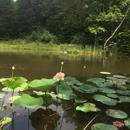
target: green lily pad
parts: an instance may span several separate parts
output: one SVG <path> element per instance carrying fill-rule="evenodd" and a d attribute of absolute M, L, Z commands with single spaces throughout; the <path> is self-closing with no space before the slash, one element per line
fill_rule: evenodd
<path fill-rule="evenodd" d="M 129 102 L 130 104 L 130 97 L 126 96 L 119 96 L 120 101 L 118 102 Z"/>
<path fill-rule="evenodd" d="M 41 91 L 46 91 L 54 87 L 54 83 L 57 82 L 53 79 L 46 79 L 44 78 L 40 80 L 34 80 L 29 83 L 28 86 L 29 89 L 35 89 Z"/>
<path fill-rule="evenodd" d="M 7 79 L 2 81 L 2 84 L 7 87 L 13 89 L 18 88 L 16 87 L 20 87 L 20 85 L 21 85 L 26 82 L 28 82 L 26 81 L 28 80 L 23 77 L 10 77 L 12 78 L 7 78 Z"/>
<path fill-rule="evenodd" d="M 94 105 L 96 104 L 90 103 L 85 103 L 81 106 L 77 106 L 76 109 L 77 111 L 81 111 L 86 113 L 89 112 L 96 112 L 101 110 Z"/>
<path fill-rule="evenodd" d="M 77 98 L 77 95 L 74 94 L 72 88 L 65 82 L 61 81 L 59 86 L 56 87 L 57 96 L 61 99 L 68 100 Z"/>
<path fill-rule="evenodd" d="M 106 95 L 109 97 L 114 98 L 118 98 L 119 96 L 115 94 L 110 94 L 112 93 Z"/>
<path fill-rule="evenodd" d="M 98 89 L 98 88 L 94 86 L 87 84 L 83 84 L 79 87 L 79 91 L 85 93 L 93 93 L 99 90 Z"/>
<path fill-rule="evenodd" d="M 84 103 L 88 100 L 85 100 L 82 98 L 76 98 L 75 101 L 77 103 Z"/>
<path fill-rule="evenodd" d="M 1 127 L 2 126 L 6 124 L 11 122 L 12 120 L 13 119 L 9 117 L 5 117 L 1 119 L 0 122 Z"/>
<path fill-rule="evenodd" d="M 103 74 L 108 75 L 112 73 L 108 72 L 100 72 L 100 74 Z"/>
<path fill-rule="evenodd" d="M 0 98 L 3 98 L 5 95 L 6 94 L 0 93 Z"/>
<path fill-rule="evenodd" d="M 20 91 L 23 91 L 28 90 L 28 83 L 22 83 L 24 84 L 20 85 Z"/>
<path fill-rule="evenodd" d="M 97 94 L 96 93 L 93 97 L 95 100 L 107 105 L 114 106 L 116 105 L 118 101 L 114 99 L 112 99 L 103 95 Z"/>
<path fill-rule="evenodd" d="M 128 118 L 128 119 L 124 121 L 125 125 L 130 129 L 130 118 Z"/>
<path fill-rule="evenodd" d="M 127 78 L 125 76 L 117 75 L 113 75 L 113 77 L 124 79 Z"/>
<path fill-rule="evenodd" d="M 8 92 L 13 92 L 13 89 L 6 87 L 5 87 L 1 89 L 3 90 L 1 91 Z M 16 92 L 20 91 L 20 87 L 18 87 L 14 89 L 14 92 Z"/>
<path fill-rule="evenodd" d="M 101 88 L 97 91 L 104 93 L 116 93 L 116 91 L 112 89 L 108 88 Z"/>
<path fill-rule="evenodd" d="M 123 95 L 130 96 L 130 90 L 117 90 L 117 93 Z"/>
<path fill-rule="evenodd" d="M 13 96 L 9 98 L 10 102 L 12 103 L 16 100 L 22 96 Z"/>
<path fill-rule="evenodd" d="M 111 117 L 121 119 L 125 119 L 127 116 L 128 115 L 124 112 L 120 110 L 111 109 L 107 109 L 106 112 L 107 115 Z"/>
<path fill-rule="evenodd" d="M 97 123 L 93 125 L 92 124 L 91 130 L 118 130 L 118 128 L 112 125 L 105 124 L 103 123 Z"/>
<path fill-rule="evenodd" d="M 70 77 L 65 77 L 64 80 L 65 83 L 66 81 L 68 85 L 73 85 L 77 83 L 77 79 L 73 77 L 68 76 Z"/>
<path fill-rule="evenodd" d="M 13 104 L 21 108 L 25 108 L 26 107 L 30 109 L 34 109 L 37 108 L 37 107 L 42 105 L 43 103 L 43 99 L 41 97 L 37 98 L 35 98 L 27 94 L 23 94 L 21 97 L 16 100 L 14 100 Z"/>
<path fill-rule="evenodd" d="M 105 81 L 105 79 L 101 78 L 91 78 L 86 81 L 88 81 L 93 83 L 97 85 L 98 86 L 102 85 Z"/>

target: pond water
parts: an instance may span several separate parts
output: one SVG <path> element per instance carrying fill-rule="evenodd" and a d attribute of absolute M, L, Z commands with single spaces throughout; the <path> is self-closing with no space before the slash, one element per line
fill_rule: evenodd
<path fill-rule="evenodd" d="M 15 51 L 17 52 L 0 52 L 0 77 L 2 78 L 11 77 L 12 67 L 13 66 L 15 66 L 14 76 L 22 76 L 26 78 L 30 81 L 35 79 L 48 78 L 53 78 L 53 77 L 56 73 L 60 71 L 61 62 L 64 62 L 63 71 L 65 74 L 65 76 L 70 76 L 74 77 L 80 81 L 83 82 L 87 79 L 93 77 L 104 77 L 104 75 L 102 75 L 98 72 L 105 71 L 109 72 L 112 74 L 110 76 L 117 74 L 119 75 L 130 74 L 130 57 L 114 57 L 116 56 L 102 57 L 80 56 L 72 56 L 61 54 L 57 54 L 38 52 L 21 52 Z M 56 125 L 58 129 L 56 130 L 82 130 L 85 126 L 96 114 L 94 113 L 87 113 L 84 118 L 84 113 L 77 113 L 75 116 L 75 109 L 72 105 L 73 101 L 63 101 L 65 102 L 61 105 L 60 103 L 56 109 L 56 104 L 53 104 L 48 107 L 55 111 L 57 109 L 58 109 L 59 115 L 60 116 L 54 115 L 50 122 L 49 120 L 49 116 L 47 120 L 41 120 L 42 117 L 39 117 L 38 113 L 42 113 L 43 116 L 44 114 L 43 113 L 48 113 L 46 111 L 44 112 L 45 107 L 41 107 L 38 109 L 33 110 L 23 109 L 25 110 L 20 109 L 15 113 L 14 124 L 14 130 L 54 130 L 51 125 L 51 121 L 52 122 Z M 129 108 L 128 104 L 124 106 L 122 105 L 118 105 L 115 107 L 124 108 Z M 100 116 L 101 120 L 105 122 L 109 122 L 110 121 L 106 121 L 106 117 L 104 117 Z M 8 99 L 7 97 L 10 97 L 10 93 L 8 93 L 5 102 L 9 105 Z M 86 65 L 86 69 L 82 68 Z M 9 107 L 6 111 L 10 111 Z M 87 130 L 91 130 L 89 126 Z M 1 116 L 2 116 L 6 113 L 2 113 Z M 127 127 L 122 130 L 127 130 Z M 108 107 L 106 106 L 103 108 L 105 109 Z M 29 121 L 28 119 L 28 114 L 30 119 Z M 10 126 L 9 130 L 13 128 Z M 53 122 L 53 119 L 55 120 L 55 123 Z M 102 107 L 101 103 L 99 106 Z M 0 85 L 1 87 L 2 89 L 2 85 Z M 91 97 L 90 100 L 91 102 Z M 44 121 L 44 126 L 43 124 Z"/>

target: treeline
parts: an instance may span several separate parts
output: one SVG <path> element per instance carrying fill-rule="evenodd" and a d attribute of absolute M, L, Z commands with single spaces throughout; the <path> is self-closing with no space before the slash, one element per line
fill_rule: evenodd
<path fill-rule="evenodd" d="M 21 38 L 26 38 L 30 40 L 35 41 L 49 42 L 51 41 L 57 43 L 67 43 L 82 44 L 84 47 L 86 44 L 95 45 L 103 45 L 108 37 L 111 35 L 124 17 L 127 10 L 130 5 L 130 0 L 18 0 L 15 2 L 12 0 L 0 0 L 0 39 L 5 40 Z M 128 12 L 127 16 L 124 21 L 122 25 L 115 34 L 109 42 L 109 46 L 114 44 L 121 47 L 125 47 L 129 46 L 130 51 L 130 12 Z"/>

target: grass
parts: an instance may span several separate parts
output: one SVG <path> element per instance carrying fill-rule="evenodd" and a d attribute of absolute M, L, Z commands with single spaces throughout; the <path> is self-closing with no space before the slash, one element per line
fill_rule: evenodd
<path fill-rule="evenodd" d="M 1 41 L 0 42 L 0 51 L 5 50 L 11 50 L 9 51 L 16 50 L 20 50 L 18 51 L 23 50 L 25 51 L 29 50 L 36 51 L 41 51 L 56 52 L 65 54 L 76 55 L 94 55 L 94 56 L 96 55 L 101 56 L 103 51 L 101 47 L 94 47 L 85 45 L 87 46 L 84 49 L 81 45 L 71 44 L 60 44 L 46 43 L 45 44 L 40 42 L 36 42 L 26 43 L 26 41 L 25 40 L 17 39 L 17 40 Z"/>

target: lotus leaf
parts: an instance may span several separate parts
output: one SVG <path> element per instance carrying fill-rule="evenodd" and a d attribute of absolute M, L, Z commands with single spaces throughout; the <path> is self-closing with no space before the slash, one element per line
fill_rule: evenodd
<path fill-rule="evenodd" d="M 79 90 L 81 88 L 78 86 L 72 85 L 71 87 L 76 90 Z"/>
<path fill-rule="evenodd" d="M 22 96 L 13 96 L 9 98 L 10 102 L 12 103 L 16 100 Z"/>
<path fill-rule="evenodd" d="M 128 118 L 128 119 L 124 121 L 125 125 L 130 129 L 130 118 Z"/>
<path fill-rule="evenodd" d="M 118 128 L 112 125 L 105 124 L 101 123 L 98 123 L 94 124 L 91 128 L 91 130 L 118 130 Z"/>
<path fill-rule="evenodd" d="M 118 102 L 129 102 L 130 104 L 130 97 L 126 96 L 121 96 L 119 97 L 120 101 Z"/>
<path fill-rule="evenodd" d="M 25 108 L 26 107 L 30 109 L 34 109 L 37 108 L 37 107 L 42 105 L 43 103 L 43 99 L 41 97 L 37 98 L 35 98 L 27 94 L 23 94 L 21 97 L 16 100 L 14 100 L 13 104 L 21 108 Z"/>
<path fill-rule="evenodd" d="M 5 95 L 2 93 L 0 93 L 0 98 L 3 98 Z"/>
<path fill-rule="evenodd" d="M 28 90 L 28 83 L 23 83 L 20 88 L 20 91 L 23 91 Z"/>
<path fill-rule="evenodd" d="M 108 88 L 101 88 L 100 87 L 99 92 L 106 93 L 116 93 L 116 91 L 112 89 Z"/>
<path fill-rule="evenodd" d="M 57 95 L 59 98 L 66 100 L 68 100 L 77 98 L 77 95 L 74 94 L 72 89 L 71 88 L 66 82 L 61 82 L 59 86 L 56 87 Z"/>
<path fill-rule="evenodd" d="M 54 102 L 55 101 L 61 103 L 61 99 L 60 99 L 56 97 L 58 96 L 53 93 L 49 93 L 51 96 Z"/>
<path fill-rule="evenodd" d="M 44 95 L 45 95 L 45 92 L 39 91 L 32 91 L 35 93 L 39 96 Z"/>
<path fill-rule="evenodd" d="M 127 85 L 123 85 L 128 89 L 130 89 L 130 85 L 126 84 Z"/>
<path fill-rule="evenodd" d="M 1 127 L 2 126 L 6 124 L 11 122 L 12 120 L 13 119 L 9 117 L 5 117 L 1 119 L 0 122 Z"/>
<path fill-rule="evenodd" d="M 6 87 L 5 87 L 1 89 L 3 90 L 1 91 L 8 92 L 14 92 L 12 91 L 16 92 L 20 91 L 20 87 L 15 88 L 14 90 L 10 88 Z"/>
<path fill-rule="evenodd" d="M 97 85 L 98 86 L 102 85 L 105 81 L 105 79 L 101 78 L 91 78 L 86 81 L 88 81 L 93 83 Z"/>
<path fill-rule="evenodd" d="M 124 112 L 120 110 L 111 109 L 107 109 L 106 112 L 107 115 L 111 117 L 121 119 L 125 119 L 127 116 L 128 115 Z"/>
<path fill-rule="evenodd" d="M 79 89 L 80 92 L 89 93 L 94 93 L 94 92 L 98 91 L 98 88 L 94 86 L 87 84 L 82 84 Z"/>
<path fill-rule="evenodd" d="M 21 85 L 27 81 L 28 80 L 23 77 L 10 77 L 12 78 L 7 78 L 7 79 L 2 81 L 2 84 L 7 87 L 9 88 L 14 89 L 21 86 Z"/>
<path fill-rule="evenodd" d="M 75 101 L 77 103 L 83 103 L 87 101 L 88 100 L 85 100 L 81 98 L 76 98 Z"/>
<path fill-rule="evenodd" d="M 104 74 L 107 75 L 112 73 L 109 72 L 100 72 L 100 74 Z"/>
<path fill-rule="evenodd" d="M 120 78 L 121 79 L 125 79 L 126 77 L 125 76 L 117 75 L 113 75 L 113 77 Z"/>
<path fill-rule="evenodd" d="M 119 79 L 115 77 L 107 77 L 105 78 L 110 80 L 110 81 Z"/>
<path fill-rule="evenodd" d="M 64 81 L 67 82 L 68 85 L 73 85 L 77 83 L 78 81 L 77 82 L 76 78 L 72 77 L 65 77 Z"/>
<path fill-rule="evenodd" d="M 89 112 L 96 112 L 101 110 L 94 105 L 96 104 L 90 103 L 85 103 L 81 106 L 77 106 L 76 109 L 77 111 L 81 111 L 86 113 Z"/>
<path fill-rule="evenodd" d="M 114 98 L 118 98 L 118 95 L 114 94 L 107 94 L 108 97 Z"/>
<path fill-rule="evenodd" d="M 97 94 L 92 97 L 95 99 L 95 100 L 107 105 L 114 106 L 115 106 L 118 101 L 105 96 L 103 95 Z"/>
<path fill-rule="evenodd" d="M 117 90 L 117 93 L 128 96 L 130 96 L 130 90 Z"/>
<path fill-rule="evenodd" d="M 28 86 L 29 89 L 35 89 L 41 91 L 46 91 L 54 87 L 54 84 L 56 81 L 52 79 L 46 79 L 44 78 L 40 80 L 34 80 L 29 83 Z"/>

